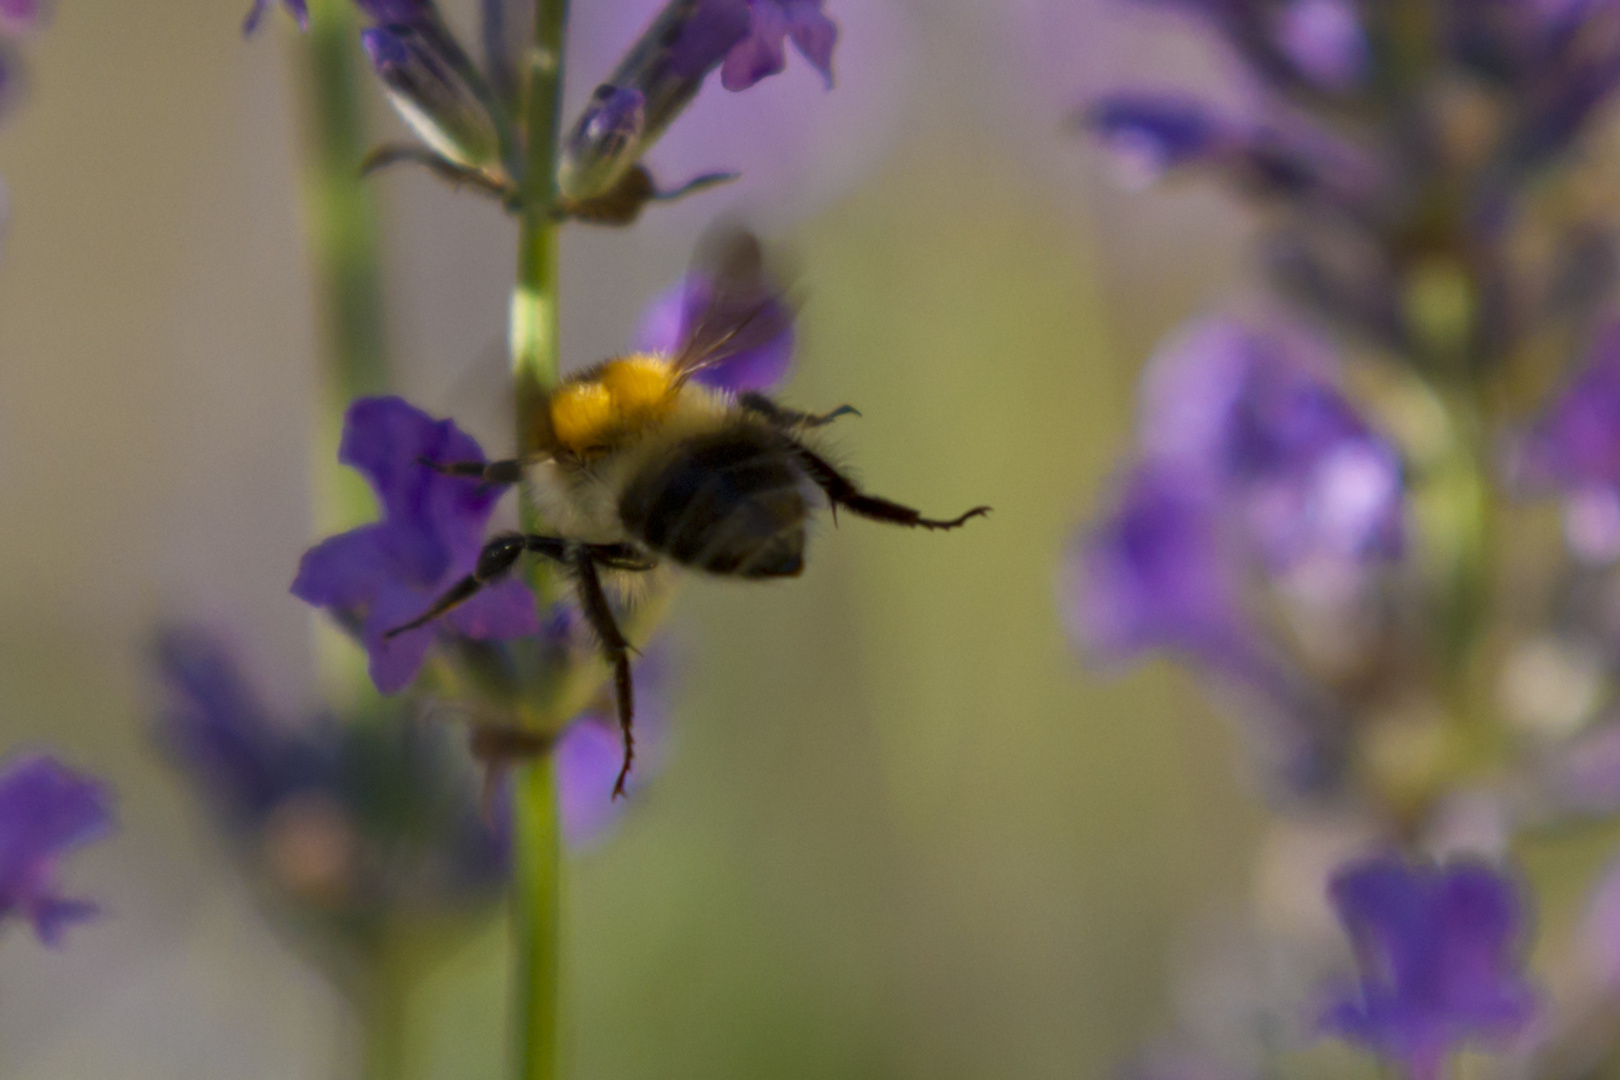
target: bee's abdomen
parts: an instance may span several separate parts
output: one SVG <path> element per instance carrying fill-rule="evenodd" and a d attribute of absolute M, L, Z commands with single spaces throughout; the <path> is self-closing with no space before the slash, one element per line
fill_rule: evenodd
<path fill-rule="evenodd" d="M 755 578 L 797 575 L 802 570 L 806 512 L 801 475 L 796 462 L 772 433 L 741 428 L 686 440 L 634 478 L 621 497 L 620 514 L 626 528 L 649 547 L 687 566 L 714 573 Z"/>

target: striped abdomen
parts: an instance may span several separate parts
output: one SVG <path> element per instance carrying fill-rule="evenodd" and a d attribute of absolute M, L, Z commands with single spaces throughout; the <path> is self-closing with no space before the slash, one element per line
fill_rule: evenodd
<path fill-rule="evenodd" d="M 627 530 L 653 550 L 688 566 L 713 573 L 754 578 L 798 575 L 802 570 L 807 506 L 801 486 L 804 481 L 796 460 L 772 432 L 741 426 L 728 431 L 691 438 L 634 478 L 620 500 L 620 516 Z"/>

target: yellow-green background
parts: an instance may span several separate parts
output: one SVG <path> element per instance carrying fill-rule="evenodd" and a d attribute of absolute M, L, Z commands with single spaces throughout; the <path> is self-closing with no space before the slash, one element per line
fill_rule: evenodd
<path fill-rule="evenodd" d="M 857 176 L 765 228 L 791 238 L 810 296 L 790 400 L 811 408 L 856 403 L 865 419 L 840 422 L 834 443 L 874 489 L 943 514 L 988 501 L 996 513 L 954 536 L 912 535 L 851 520 L 818 533 L 804 580 L 770 588 L 692 581 L 677 606 L 680 670 L 669 764 L 610 842 L 567 867 L 567 1053 L 573 1076 L 594 1078 L 841 1077 L 1011 1078 L 1096 1076 L 1169 1021 L 1167 979 L 1192 919 L 1243 899 L 1255 822 L 1224 729 L 1178 671 L 1158 662 L 1111 679 L 1086 671 L 1063 642 L 1054 595 L 1057 560 L 1070 530 L 1103 490 L 1128 436 L 1133 370 L 1158 333 L 1227 292 L 1241 265 L 1231 207 L 1204 194 L 1126 195 L 1108 188 L 1092 153 L 1062 133 L 1063 81 L 1032 77 L 1030 2 L 897 0 L 880 5 L 903 31 L 905 97 Z M 240 41 L 241 0 L 63 0 L 31 53 L 30 98 L 0 134 L 0 171 L 12 196 L 0 280 L 0 748 L 46 746 L 117 785 L 120 832 L 69 862 L 67 881 L 108 908 L 56 953 L 13 931 L 0 938 L 0 1077 L 17 1080 L 322 1077 L 339 1068 L 352 1034 L 332 993 L 264 927 L 190 796 L 152 751 L 146 725 L 156 699 L 139 649 L 156 619 L 197 618 L 229 629 L 270 698 L 289 716 L 314 700 L 308 613 L 285 588 L 308 541 L 317 319 L 302 255 L 290 33 Z M 514 238 L 497 211 L 414 175 L 381 181 L 396 349 L 411 396 L 440 411 L 460 409 L 502 333 Z M 679 271 L 707 210 L 689 205 L 631 235 L 570 235 L 565 245 L 565 348 L 572 363 L 620 346 L 643 299 Z M 499 921 L 416 995 L 412 1030 L 420 1077 L 497 1077 L 503 1045 L 504 938 Z"/>

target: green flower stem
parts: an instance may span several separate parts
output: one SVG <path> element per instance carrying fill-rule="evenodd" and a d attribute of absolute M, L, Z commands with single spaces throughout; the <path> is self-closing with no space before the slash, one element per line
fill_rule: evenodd
<path fill-rule="evenodd" d="M 562 92 L 567 0 L 536 0 L 534 47 L 528 55 L 524 166 L 519 195 L 520 237 L 517 283 L 512 301 L 510 335 L 516 397 L 518 445 L 525 454 L 538 448 L 540 434 L 533 420 L 558 378 L 558 261 L 556 160 Z M 559 1075 L 558 1026 L 560 947 L 560 841 L 554 765 L 548 756 L 516 769 L 514 800 L 514 861 L 512 923 L 516 955 L 514 1076 L 519 1080 L 551 1080 Z M 533 581 L 541 606 L 549 606 L 555 594 L 554 585 L 541 577 L 537 567 Z M 533 506 L 522 506 L 524 527 L 536 525 Z"/>
<path fill-rule="evenodd" d="M 518 948 L 516 971 L 516 1040 L 513 1075 L 519 1080 L 552 1080 L 560 1074 L 558 1051 L 558 1024 L 560 976 L 560 836 L 554 764 L 549 755 L 517 769 L 514 776 L 513 929 Z"/>
<path fill-rule="evenodd" d="M 321 399 L 313 448 L 314 528 L 318 536 L 341 532 L 374 518 L 374 499 L 361 476 L 336 464 L 345 410 L 355 397 L 386 392 L 390 383 L 385 349 L 383 289 L 375 198 L 359 169 L 368 145 L 360 93 L 357 14 L 351 0 L 310 0 L 310 29 L 297 43 L 306 154 L 302 179 L 308 243 L 320 305 Z M 339 631 L 318 623 L 316 649 L 323 684 L 339 698 L 367 684 L 361 656 Z"/>
<path fill-rule="evenodd" d="M 384 392 L 389 385 L 384 349 L 382 284 L 375 199 L 360 171 L 367 144 L 357 79 L 358 21 L 350 0 L 312 0 L 310 29 L 304 40 L 306 122 L 312 151 L 305 180 L 310 233 L 321 295 L 326 298 L 323 333 L 329 386 L 333 395 L 345 401 L 357 396 Z"/>
<path fill-rule="evenodd" d="M 414 982 L 413 973 L 388 954 L 399 951 L 386 949 L 377 962 L 362 1002 L 363 1080 L 400 1080 L 407 1075 L 408 1056 L 406 1043 L 408 998 Z"/>

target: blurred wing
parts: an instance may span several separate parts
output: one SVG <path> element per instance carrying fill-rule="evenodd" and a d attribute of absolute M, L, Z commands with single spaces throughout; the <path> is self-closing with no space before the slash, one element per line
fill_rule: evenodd
<path fill-rule="evenodd" d="M 795 311 L 781 287 L 766 273 L 760 242 L 749 232 L 736 227 L 713 235 L 701 242 L 688 282 L 708 289 L 702 308 L 691 316 L 684 339 L 672 362 L 681 383 L 700 371 L 717 366 L 731 357 L 766 345 L 791 328 Z"/>

